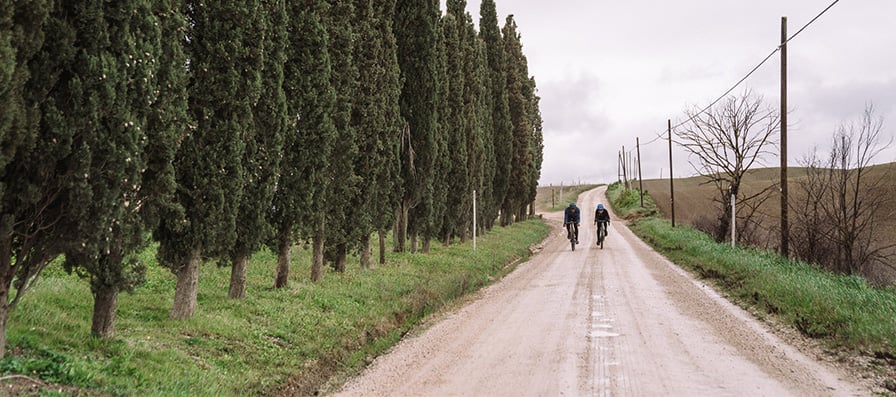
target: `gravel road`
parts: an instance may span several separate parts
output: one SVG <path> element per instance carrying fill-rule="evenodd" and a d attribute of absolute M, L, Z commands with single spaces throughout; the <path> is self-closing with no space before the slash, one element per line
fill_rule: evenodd
<path fill-rule="evenodd" d="M 848 380 L 838 369 L 813 360 L 769 332 L 764 325 L 660 256 L 633 235 L 614 214 L 603 251 L 594 244 L 593 209 L 599 201 L 606 202 L 603 187 L 581 195 L 579 205 L 583 212 L 581 243 L 573 253 L 560 226 L 562 213 L 545 215 L 557 227 L 541 252 L 496 284 L 481 291 L 469 304 L 442 316 L 423 332 L 405 339 L 389 353 L 375 360 L 360 376 L 349 381 L 336 395 L 343 396 L 523 396 L 839 396 L 870 395 L 867 389 Z"/>

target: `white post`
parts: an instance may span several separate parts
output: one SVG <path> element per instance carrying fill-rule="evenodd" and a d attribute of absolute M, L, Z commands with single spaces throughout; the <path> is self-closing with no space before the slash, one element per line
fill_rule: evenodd
<path fill-rule="evenodd" d="M 476 245 L 477 241 L 476 242 L 477 232 L 477 216 L 476 203 L 476 190 L 474 190 L 473 193 L 473 248 L 474 252 L 476 249 Z"/>
<path fill-rule="evenodd" d="M 736 240 L 736 203 L 735 205 L 736 198 L 735 194 L 731 194 L 731 213 L 732 211 L 731 218 L 731 246 L 735 248 Z"/>

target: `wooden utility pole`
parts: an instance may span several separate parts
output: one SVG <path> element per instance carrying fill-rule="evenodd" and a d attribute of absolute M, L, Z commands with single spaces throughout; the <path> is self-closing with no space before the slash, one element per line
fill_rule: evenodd
<path fill-rule="evenodd" d="M 643 209 L 644 203 L 643 197 L 644 195 L 643 191 L 642 174 L 641 170 L 640 151 L 639 137 L 636 137 L 637 161 L 638 173 L 639 185 L 640 201 L 640 205 Z"/>
<path fill-rule="evenodd" d="M 622 157 L 621 152 L 618 153 L 617 170 L 617 178 L 620 185 L 621 185 L 622 179 L 622 169 L 621 171 Z"/>
<path fill-rule="evenodd" d="M 622 168 L 623 174 L 623 180 L 624 188 L 627 190 L 629 187 L 627 168 L 627 159 L 624 144 L 622 147 L 622 158 L 623 164 Z"/>
<path fill-rule="evenodd" d="M 780 130 L 781 132 L 780 145 L 781 195 L 781 235 L 780 254 L 785 257 L 789 257 L 789 236 L 788 213 L 788 195 L 787 154 L 787 16 L 781 18 L 781 81 Z"/>
<path fill-rule="evenodd" d="M 674 193 L 674 177 L 672 161 L 672 150 L 671 127 L 671 119 L 668 119 L 668 132 L 669 146 L 670 180 L 670 193 L 671 215 L 671 222 L 673 229 L 675 226 L 675 216 Z"/>

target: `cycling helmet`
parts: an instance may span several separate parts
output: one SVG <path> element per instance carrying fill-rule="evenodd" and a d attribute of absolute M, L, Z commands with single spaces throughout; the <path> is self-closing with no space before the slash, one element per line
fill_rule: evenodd
<path fill-rule="evenodd" d="M 604 204 L 598 204 L 597 207 L 598 210 L 602 210 L 605 209 L 603 205 Z"/>
<path fill-rule="evenodd" d="M 571 202 L 569 205 L 569 207 L 574 207 L 576 206 L 575 203 L 576 202 Z"/>

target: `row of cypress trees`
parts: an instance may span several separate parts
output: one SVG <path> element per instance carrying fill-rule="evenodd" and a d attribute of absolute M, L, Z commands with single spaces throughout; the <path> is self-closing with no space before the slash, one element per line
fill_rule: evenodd
<path fill-rule="evenodd" d="M 512 15 L 499 31 L 494 0 L 483 0 L 478 33 L 463 0 L 449 0 L 443 16 L 437 0 L 369 0 L 200 2 L 193 0 L 122 0 L 113 4 L 82 0 L 12 0 L 0 6 L 0 246 L 0 358 L 4 353 L 7 316 L 46 266 L 62 255 L 66 269 L 87 278 L 94 296 L 93 335 L 112 337 L 118 292 L 131 290 L 143 281 L 145 269 L 134 257 L 152 241 L 158 242 L 158 261 L 178 278 L 171 317 L 190 318 L 195 310 L 200 264 L 207 259 L 232 264 L 230 298 L 245 297 L 248 257 L 266 246 L 278 253 L 277 288 L 288 283 L 291 246 L 300 240 L 313 242 L 312 280 L 320 279 L 326 260 L 338 271 L 345 270 L 347 254 L 359 251 L 362 267 L 370 267 L 371 235 L 378 233 L 383 261 L 384 235 L 393 230 L 395 251 L 428 251 L 431 239 L 447 243 L 472 235 L 472 192 L 477 191 L 482 230 L 526 218 L 540 172 L 542 145 L 538 99 Z"/>

